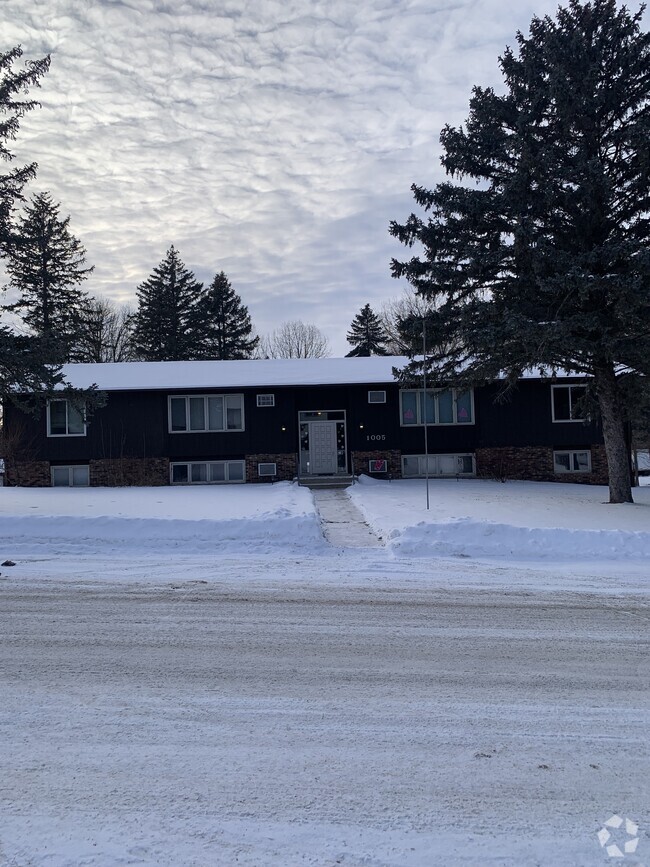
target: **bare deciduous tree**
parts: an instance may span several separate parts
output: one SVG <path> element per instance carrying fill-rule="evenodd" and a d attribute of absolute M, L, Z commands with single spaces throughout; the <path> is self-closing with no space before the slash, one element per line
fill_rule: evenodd
<path fill-rule="evenodd" d="M 401 297 L 389 301 L 384 304 L 380 313 L 380 319 L 383 329 L 387 336 L 385 345 L 390 355 L 408 355 L 413 349 L 413 327 L 417 323 L 421 335 L 422 327 L 422 320 L 433 311 L 434 307 L 431 301 L 424 298 L 411 290 L 406 289 Z M 410 322 L 411 328 L 407 327 Z"/>
<path fill-rule="evenodd" d="M 318 358 L 330 355 L 330 348 L 328 340 L 316 326 L 297 320 L 283 323 L 279 328 L 261 339 L 258 351 L 258 357 L 265 358 L 306 358 L 313 357 Z"/>
<path fill-rule="evenodd" d="M 137 359 L 133 343 L 134 312 L 126 306 L 117 307 L 106 299 L 91 299 L 85 319 L 78 349 L 80 361 L 99 363 L 132 361 Z"/>

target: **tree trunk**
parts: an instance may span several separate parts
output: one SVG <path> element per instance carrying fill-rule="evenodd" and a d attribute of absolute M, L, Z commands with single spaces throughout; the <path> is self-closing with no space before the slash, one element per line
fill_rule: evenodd
<path fill-rule="evenodd" d="M 633 502 L 631 483 L 629 459 L 625 436 L 623 408 L 618 385 L 613 366 L 609 364 L 595 371 L 595 384 L 601 415 L 605 448 L 608 463 L 610 504 L 627 503 Z"/>

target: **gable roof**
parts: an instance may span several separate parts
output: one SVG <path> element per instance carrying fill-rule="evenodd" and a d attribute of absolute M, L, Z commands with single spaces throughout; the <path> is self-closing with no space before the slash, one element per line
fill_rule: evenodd
<path fill-rule="evenodd" d="M 394 382 L 392 368 L 405 366 L 409 359 L 400 356 L 339 358 L 275 359 L 232 361 L 199 361 L 143 362 L 69 364 L 63 366 L 63 373 L 67 383 L 77 388 L 87 388 L 94 384 L 103 391 L 127 390 L 202 389 L 259 387 L 342 384 L 381 384 Z"/>

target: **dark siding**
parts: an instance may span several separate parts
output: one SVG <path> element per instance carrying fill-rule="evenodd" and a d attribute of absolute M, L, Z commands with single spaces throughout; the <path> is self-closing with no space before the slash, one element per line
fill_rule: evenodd
<path fill-rule="evenodd" d="M 477 423 L 480 434 L 477 444 L 482 447 L 501 446 L 539 446 L 568 447 L 603 442 L 601 427 L 597 423 L 567 422 L 553 422 L 551 407 L 551 383 L 547 381 L 523 380 L 504 402 L 495 402 L 498 392 L 497 386 L 489 386 L 479 390 L 475 396 Z M 570 384 L 569 379 L 561 384 Z"/>
<path fill-rule="evenodd" d="M 202 394 L 206 391 L 175 391 L 111 392 L 104 407 L 96 411 L 89 424 L 87 437 L 46 437 L 45 409 L 35 418 L 8 404 L 5 409 L 5 428 L 10 440 L 12 430 L 20 431 L 22 456 L 15 454 L 17 460 L 45 460 L 61 463 L 105 458 L 168 457 L 174 460 L 215 457 L 236 458 L 259 453 L 282 454 L 296 453 L 298 449 L 298 415 L 299 411 L 342 410 L 346 413 L 348 451 L 400 450 L 405 454 L 418 454 L 424 451 L 424 427 L 401 427 L 399 413 L 399 390 L 395 382 L 384 385 L 288 387 L 218 390 L 213 393 L 244 393 L 245 431 L 217 433 L 169 433 L 168 428 L 168 394 Z M 475 390 L 475 423 L 471 425 L 428 426 L 428 447 L 430 452 L 471 452 L 480 447 L 520 446 L 582 447 L 594 443 L 603 443 L 599 425 L 575 422 L 553 423 L 551 412 L 550 381 L 522 381 L 506 402 L 494 403 L 498 388 L 491 386 Z M 386 389 L 386 404 L 368 404 L 368 389 Z M 256 407 L 257 393 L 275 394 L 275 407 Z"/>

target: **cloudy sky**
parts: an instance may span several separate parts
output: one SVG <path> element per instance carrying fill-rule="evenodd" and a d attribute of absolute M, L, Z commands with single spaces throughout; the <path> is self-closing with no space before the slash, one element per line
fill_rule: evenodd
<path fill-rule="evenodd" d="M 336 356 L 349 350 L 344 335 L 353 317 L 366 302 L 377 310 L 405 288 L 390 276 L 390 259 L 404 251 L 387 233 L 390 219 L 404 220 L 413 209 L 410 185 L 415 182 L 430 186 L 441 179 L 439 133 L 445 123 L 459 124 L 466 118 L 471 86 L 500 84 L 497 57 L 519 29 L 526 31 L 533 15 L 554 14 L 555 0 L 229 0 L 3 0 L 0 10 L 3 47 L 21 43 L 27 59 L 52 53 L 52 66 L 39 94 L 43 107 L 24 118 L 16 151 L 20 159 L 39 161 L 39 174 L 29 191 L 49 190 L 71 218 L 71 228 L 85 245 L 95 270 L 87 286 L 93 293 L 133 304 L 136 288 L 174 243 L 186 265 L 204 282 L 223 269 L 250 310 L 258 331 L 265 334 L 289 318 L 318 324 L 328 336 Z"/>

